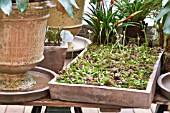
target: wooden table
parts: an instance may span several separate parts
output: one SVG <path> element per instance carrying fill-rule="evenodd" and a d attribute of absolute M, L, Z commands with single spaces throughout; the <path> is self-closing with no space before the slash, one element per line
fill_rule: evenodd
<path fill-rule="evenodd" d="M 36 106 L 47 106 L 62 107 L 72 107 L 79 108 L 83 107 L 94 108 L 100 108 L 102 112 L 103 111 L 111 111 L 113 112 L 118 111 L 122 108 L 126 108 L 127 107 L 120 106 L 108 105 L 102 104 L 98 104 L 84 103 L 76 102 L 72 102 L 57 100 L 53 100 L 49 97 L 51 96 L 46 96 L 48 97 L 45 97 L 41 99 L 29 102 L 19 103 L 0 103 L 2 105 L 21 105 Z M 162 105 L 170 105 L 170 100 L 169 100 L 164 97 L 158 92 L 156 92 L 153 102 L 154 103 Z M 80 112 L 75 112 L 78 113 L 82 113 Z M 35 112 L 33 113 L 37 113 L 39 112 Z"/>
<path fill-rule="evenodd" d="M 76 102 L 72 102 L 57 100 L 53 100 L 49 97 L 51 96 L 46 96 L 48 97 L 45 97 L 41 99 L 29 102 L 19 103 L 0 103 L 2 105 L 20 105 L 37 106 L 46 106 L 63 107 L 72 107 L 79 108 L 83 107 L 94 108 L 100 108 L 102 112 L 103 111 L 107 112 L 111 111 L 113 112 L 114 111 L 118 111 L 122 108 L 126 108 L 128 107 L 120 106 L 109 105 L 103 104 L 98 104 L 84 103 Z M 153 104 L 154 103 L 162 105 L 170 105 L 170 100 L 169 100 L 164 97 L 157 91 L 153 100 Z M 68 59 L 65 62 L 65 66 L 72 60 Z M 81 113 L 80 110 L 79 112 L 75 112 L 77 113 Z M 33 113 L 37 113 L 39 112 L 35 112 Z"/>
<path fill-rule="evenodd" d="M 153 102 L 154 103 L 158 104 L 157 105 L 155 112 L 156 113 L 164 113 L 164 111 L 170 111 L 170 107 L 169 109 L 170 105 L 170 100 L 167 99 L 160 94 L 159 90 L 157 90 L 156 94 L 155 92 L 155 96 Z"/>

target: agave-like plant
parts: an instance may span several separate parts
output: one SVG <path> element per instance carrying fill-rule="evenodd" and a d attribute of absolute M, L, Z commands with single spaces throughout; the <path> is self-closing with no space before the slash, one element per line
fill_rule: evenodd
<path fill-rule="evenodd" d="M 10 14 L 12 10 L 12 3 L 16 3 L 17 6 L 19 11 L 22 13 L 24 13 L 26 10 L 27 12 L 27 10 L 29 6 L 29 2 L 35 1 L 39 1 L 37 0 L 0 0 L 0 7 L 5 14 L 10 15 Z M 70 16 L 71 17 L 73 18 L 74 14 L 73 6 L 78 9 L 80 8 L 78 7 L 75 0 L 58 0 L 64 8 L 66 11 Z"/>
<path fill-rule="evenodd" d="M 78 5 L 77 5 L 75 0 L 58 0 L 64 8 L 69 15 L 69 16 L 73 18 L 74 14 L 73 6 L 77 9 L 79 9 Z"/>
<path fill-rule="evenodd" d="M 17 6 L 19 11 L 22 13 L 24 13 L 28 8 L 28 6 L 29 0 L 0 0 L 0 7 L 3 12 L 8 15 L 10 15 L 10 14 L 12 10 L 12 4 L 13 2 L 16 3 Z"/>

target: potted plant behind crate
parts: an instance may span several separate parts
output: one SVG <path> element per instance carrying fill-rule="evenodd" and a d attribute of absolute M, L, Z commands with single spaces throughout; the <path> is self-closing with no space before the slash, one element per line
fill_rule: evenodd
<path fill-rule="evenodd" d="M 144 19 L 145 20 L 147 18 L 154 18 L 155 15 L 153 14 L 161 8 L 162 0 L 121 0 L 115 3 L 115 4 L 117 8 L 116 10 L 118 11 L 120 18 L 124 18 L 121 16 L 125 16 L 125 17 L 133 13 L 138 12 L 139 12 L 138 14 L 133 17 L 134 18 L 129 19 L 129 21 L 135 23 L 132 25 L 126 25 L 128 26 L 124 28 L 125 33 L 127 38 L 126 40 L 128 43 L 130 38 L 136 39 L 135 40 L 136 43 L 138 41 L 137 37 L 141 39 L 139 40 L 141 44 L 145 42 L 145 34 L 147 29 L 148 23 L 145 23 Z"/>
<path fill-rule="evenodd" d="M 169 21 L 170 15 L 170 7 L 169 9 L 170 5 L 170 1 L 167 1 L 167 2 L 163 7 L 157 16 L 156 20 L 160 25 L 163 30 L 164 35 L 163 33 L 162 36 L 163 34 L 162 43 L 163 41 L 162 45 L 165 49 L 164 60 L 163 59 L 164 63 L 164 72 L 169 72 L 170 70 L 170 66 L 169 68 L 170 64 L 170 25 Z"/>
<path fill-rule="evenodd" d="M 49 82 L 50 92 L 52 99 L 58 99 L 62 100 L 79 102 L 96 103 L 111 105 L 121 106 L 126 107 L 134 107 L 149 108 L 153 98 L 155 90 L 157 76 L 160 74 L 160 65 L 161 57 L 162 53 L 159 48 L 148 48 L 147 46 L 143 46 L 131 45 L 125 46 L 124 39 L 123 44 L 119 43 L 122 38 L 116 31 L 120 28 L 127 25 L 123 23 L 138 13 L 130 14 L 127 18 L 119 20 L 117 18 L 117 12 L 113 12 L 114 1 L 112 0 L 106 8 L 104 0 L 96 3 L 98 4 L 92 4 L 92 13 L 88 14 L 89 19 L 85 19 L 94 29 L 93 33 L 95 33 L 94 42 L 96 42 L 91 45 L 84 51 L 74 60 L 68 65 L 68 67 L 59 74 L 58 77 Z M 159 56 L 158 52 L 161 52 L 160 56 Z M 123 35 L 123 39 L 126 37 Z M 156 62 L 156 58 L 158 61 Z M 157 63 L 154 65 L 155 62 Z M 63 93 L 68 92 L 70 93 Z"/>
<path fill-rule="evenodd" d="M 59 29 L 55 32 L 49 27 L 48 26 L 46 30 L 45 41 L 44 56 L 45 56 L 44 60 L 41 62 L 40 62 L 39 66 L 46 68 L 58 73 L 60 71 L 61 71 L 64 65 L 66 55 L 68 46 L 68 43 L 73 41 L 74 37 L 71 33 L 70 31 L 66 30 L 62 30 L 62 28 L 57 28 Z"/>
<path fill-rule="evenodd" d="M 60 27 L 64 28 L 63 29 L 71 31 L 71 32 L 74 36 L 78 34 L 82 26 L 82 17 L 84 12 L 84 8 L 85 0 L 54 0 L 56 3 L 57 4 L 55 9 L 50 10 L 50 15 L 51 15 L 49 19 L 48 20 L 48 26 L 50 26 L 54 31 L 58 29 Z"/>
<path fill-rule="evenodd" d="M 47 22 L 47 18 L 49 17 L 49 12 L 48 14 L 50 8 L 55 7 L 55 3 L 51 1 L 46 0 L 29 0 L 15 0 L 1 0 L 0 3 L 0 31 L 1 29 L 0 36 L 0 65 L 0 102 L 19 102 L 28 101 L 40 98 L 45 96 L 48 94 L 47 89 L 48 91 L 47 81 L 45 86 L 45 82 L 41 83 L 42 88 L 38 87 L 34 89 L 33 86 L 37 86 L 39 83 L 33 73 L 31 75 L 29 69 L 33 69 L 37 71 L 41 71 L 51 73 L 51 77 L 47 78 L 50 80 L 54 75 L 50 72 L 46 70 L 38 68 L 34 68 L 44 57 L 43 55 L 44 43 L 45 30 Z M 43 77 L 38 75 L 40 79 Z M 27 96 L 29 95 L 35 95 L 33 96 Z"/>

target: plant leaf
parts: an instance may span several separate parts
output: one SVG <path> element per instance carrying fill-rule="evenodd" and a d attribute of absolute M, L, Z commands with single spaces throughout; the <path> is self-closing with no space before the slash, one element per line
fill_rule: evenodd
<path fill-rule="evenodd" d="M 168 13 L 168 14 L 165 21 L 164 26 L 164 33 L 166 34 L 170 34 L 170 21 L 169 23 L 170 17 L 170 13 Z"/>
<path fill-rule="evenodd" d="M 79 9 L 79 8 L 75 0 L 70 0 L 70 2 L 75 8 Z"/>
<path fill-rule="evenodd" d="M 16 3 L 18 8 L 21 13 L 24 13 L 28 8 L 29 0 L 16 0 Z"/>
<path fill-rule="evenodd" d="M 166 14 L 170 11 L 170 5 L 168 7 L 167 5 L 164 9 L 163 8 L 157 16 L 156 19 L 157 22 L 159 20 Z"/>
<path fill-rule="evenodd" d="M 58 0 L 64 8 L 71 18 L 73 18 L 74 13 L 73 10 L 72 6 L 70 2 L 70 0 Z"/>
<path fill-rule="evenodd" d="M 10 15 L 10 14 L 12 10 L 12 1 L 10 0 L 0 0 L 0 7 L 5 14 Z"/>

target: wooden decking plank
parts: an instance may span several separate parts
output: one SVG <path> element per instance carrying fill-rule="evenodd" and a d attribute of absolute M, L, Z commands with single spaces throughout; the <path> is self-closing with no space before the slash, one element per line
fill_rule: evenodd
<path fill-rule="evenodd" d="M 118 113 L 134 113 L 134 110 L 132 109 L 121 109 L 121 112 Z"/>
<path fill-rule="evenodd" d="M 113 113 L 120 112 L 122 110 L 120 108 L 118 109 L 113 108 L 111 109 L 100 108 L 101 113 L 107 113 L 108 112 Z"/>
<path fill-rule="evenodd" d="M 156 108 L 157 104 L 151 104 L 151 109 L 152 113 L 155 113 Z"/>
<path fill-rule="evenodd" d="M 99 113 L 98 110 L 98 108 L 82 108 L 82 112 L 85 113 Z"/>
<path fill-rule="evenodd" d="M 151 109 L 142 109 L 136 108 L 138 109 L 134 109 L 134 113 L 152 113 Z"/>
<path fill-rule="evenodd" d="M 25 106 L 24 113 L 31 113 L 33 106 Z"/>
<path fill-rule="evenodd" d="M 5 113 L 24 113 L 24 109 L 25 107 L 24 106 L 12 105 L 8 105 Z"/>
<path fill-rule="evenodd" d="M 46 107 L 47 106 L 42 106 L 41 113 L 45 113 Z"/>
<path fill-rule="evenodd" d="M 5 113 L 7 105 L 0 105 L 0 113 Z"/>

